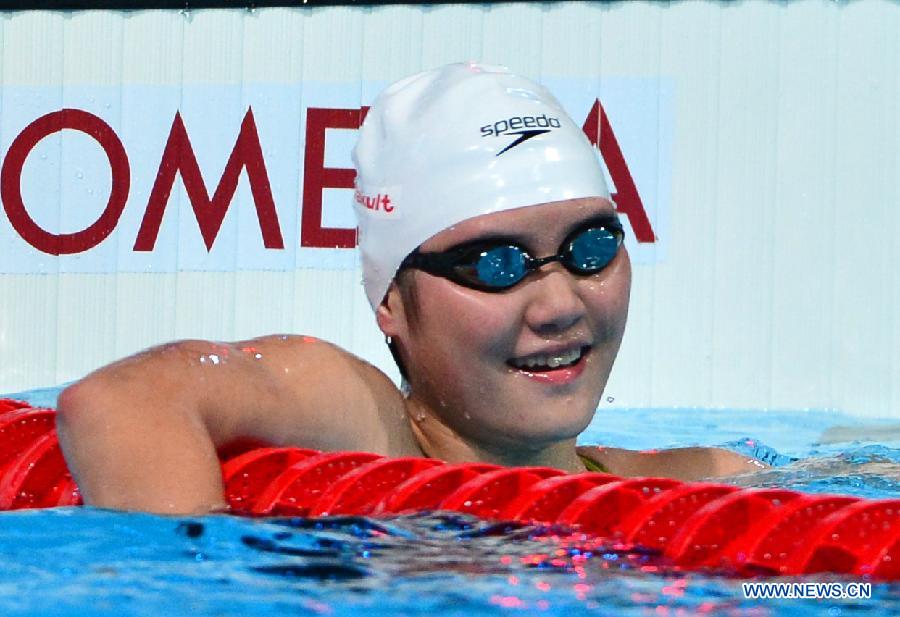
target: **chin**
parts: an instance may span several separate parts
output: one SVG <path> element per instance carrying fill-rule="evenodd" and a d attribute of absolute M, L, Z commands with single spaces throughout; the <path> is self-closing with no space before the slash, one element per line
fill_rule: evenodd
<path fill-rule="evenodd" d="M 595 407 L 577 414 L 572 414 L 571 406 L 563 409 L 547 406 L 532 413 L 523 414 L 514 425 L 506 427 L 498 427 L 498 431 L 520 443 L 534 447 L 541 447 L 562 441 L 575 438 L 587 428 L 594 415 Z"/>

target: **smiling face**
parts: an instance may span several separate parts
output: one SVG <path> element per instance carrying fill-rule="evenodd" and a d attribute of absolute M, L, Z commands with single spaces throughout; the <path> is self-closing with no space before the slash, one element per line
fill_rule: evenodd
<path fill-rule="evenodd" d="M 596 275 L 574 276 L 559 263 L 548 264 L 511 289 L 496 294 L 475 290 L 415 269 L 402 274 L 415 293 L 402 293 L 394 284 L 377 313 L 380 328 L 399 342 L 409 375 L 411 397 L 423 411 L 416 419 L 422 432 L 429 432 L 428 423 L 436 421 L 469 443 L 488 450 L 536 450 L 573 437 L 586 428 L 596 408 L 618 350 L 626 322 L 631 276 L 629 259 L 623 246 L 610 264 Z M 477 239 L 497 236 L 512 237 L 536 258 L 555 254 L 569 233 L 587 220 L 614 212 L 609 200 L 590 198 L 537 205 L 470 218 L 432 237 L 420 247 L 422 252 L 440 252 Z"/>

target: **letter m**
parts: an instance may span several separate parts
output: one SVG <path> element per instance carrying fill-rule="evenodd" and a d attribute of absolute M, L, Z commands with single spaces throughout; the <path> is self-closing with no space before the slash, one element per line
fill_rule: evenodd
<path fill-rule="evenodd" d="M 194 212 L 207 250 L 211 250 L 236 190 L 241 169 L 245 169 L 253 198 L 265 248 L 284 249 L 284 244 L 252 109 L 248 108 L 235 144 L 212 198 L 210 198 L 180 112 L 176 113 L 151 192 L 145 214 L 134 245 L 134 251 L 153 251 L 165 209 L 174 185 L 176 174 L 180 173 L 184 187 Z"/>

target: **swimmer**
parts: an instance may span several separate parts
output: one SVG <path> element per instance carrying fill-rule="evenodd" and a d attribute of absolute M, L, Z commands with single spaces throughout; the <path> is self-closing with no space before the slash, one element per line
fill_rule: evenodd
<path fill-rule="evenodd" d="M 404 378 L 402 390 L 374 366 L 327 342 L 303 336 L 269 336 L 230 344 L 191 340 L 159 346 L 100 369 L 61 392 L 57 422 L 62 448 L 87 503 L 105 507 L 172 513 L 198 513 L 225 508 L 217 449 L 241 439 L 327 450 L 367 451 L 390 456 L 428 456 L 451 462 L 478 461 L 509 466 L 549 466 L 572 472 L 603 470 L 622 476 L 661 476 L 690 479 L 747 473 L 763 466 L 759 461 L 719 448 L 693 448 L 640 452 L 608 447 L 576 447 L 576 438 L 593 419 L 622 339 L 628 311 L 631 271 L 619 220 L 593 146 L 546 89 L 501 67 L 464 63 L 420 73 L 389 86 L 371 106 L 353 153 L 357 172 L 355 199 L 365 291 Z"/>

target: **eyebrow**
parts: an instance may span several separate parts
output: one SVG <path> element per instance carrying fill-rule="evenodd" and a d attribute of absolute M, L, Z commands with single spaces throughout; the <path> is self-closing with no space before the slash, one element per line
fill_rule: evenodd
<path fill-rule="evenodd" d="M 567 236 L 580 228 L 596 225 L 600 226 L 607 225 L 617 227 L 621 227 L 621 220 L 616 211 L 613 211 L 596 214 L 588 217 L 577 223 L 570 226 L 565 235 Z"/>
<path fill-rule="evenodd" d="M 518 245 L 530 250 L 529 243 L 522 241 L 522 237 L 514 234 L 494 233 L 489 232 L 482 236 L 478 236 L 451 247 L 447 251 L 458 250 L 484 244 L 501 243 Z M 621 227 L 621 222 L 617 212 L 613 211 L 591 215 L 569 226 L 563 235 L 563 239 L 567 238 L 578 229 L 595 225 L 600 226 L 607 225 L 617 227 Z"/>

